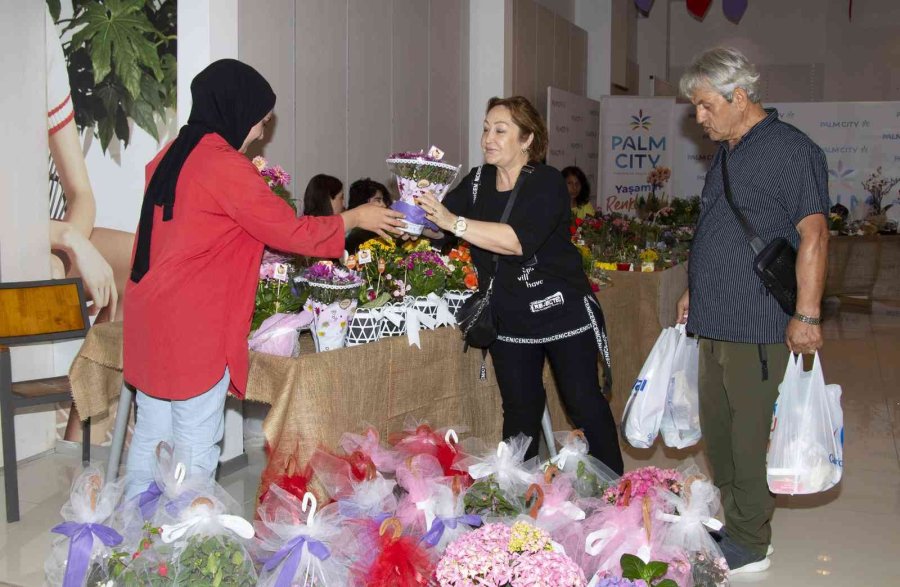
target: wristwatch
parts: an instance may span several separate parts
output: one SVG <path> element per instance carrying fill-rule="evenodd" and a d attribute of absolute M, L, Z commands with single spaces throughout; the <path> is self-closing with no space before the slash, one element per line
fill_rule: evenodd
<path fill-rule="evenodd" d="M 459 215 L 454 223 L 452 231 L 456 237 L 462 237 L 465 233 L 467 229 L 467 222 L 465 218 Z"/>
<path fill-rule="evenodd" d="M 791 317 L 803 323 L 816 326 L 821 325 L 821 318 L 816 318 L 804 315 L 799 313 L 796 313 Z"/>

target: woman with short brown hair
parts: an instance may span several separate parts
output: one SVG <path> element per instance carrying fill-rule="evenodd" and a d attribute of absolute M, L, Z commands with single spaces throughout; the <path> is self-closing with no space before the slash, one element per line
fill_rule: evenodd
<path fill-rule="evenodd" d="M 581 257 L 570 240 L 571 204 L 562 175 L 554 168 L 540 163 L 547 151 L 547 130 L 540 116 L 527 99 L 520 97 L 492 98 L 488 103 L 481 140 L 485 164 L 475 168 L 441 203 L 428 194 L 418 201 L 435 225 L 471 243 L 473 260 L 483 287 L 494 277 L 491 304 L 499 321 L 498 338 L 490 347 L 504 412 L 503 435 L 505 439 L 521 432 L 537 441 L 546 399 L 542 378 L 544 359 L 548 357 L 562 400 L 573 423 L 584 431 L 592 454 L 616 472 L 624 471 L 614 419 L 600 386 L 596 359 L 600 356 L 610 385 L 608 348 L 602 312 L 583 271 Z M 506 222 L 499 222 L 506 206 L 516 188 L 516 196 Z M 532 442 L 526 457 L 537 456 L 537 442 Z M 494 254 L 498 256 L 497 272 L 494 276 Z"/>

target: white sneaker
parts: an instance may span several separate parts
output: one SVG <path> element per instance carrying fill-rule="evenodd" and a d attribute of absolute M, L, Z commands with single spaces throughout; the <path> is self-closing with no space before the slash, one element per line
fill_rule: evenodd
<path fill-rule="evenodd" d="M 735 569 L 730 569 L 729 576 L 748 573 L 755 573 L 767 570 L 771 564 L 771 560 L 767 557 L 761 560 L 749 563 Z"/>
<path fill-rule="evenodd" d="M 770 556 L 774 554 L 774 547 L 770 544 L 767 548 L 766 557 Z"/>

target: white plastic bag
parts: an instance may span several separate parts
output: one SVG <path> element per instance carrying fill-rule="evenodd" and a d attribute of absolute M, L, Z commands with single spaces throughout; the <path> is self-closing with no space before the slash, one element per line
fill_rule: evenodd
<path fill-rule="evenodd" d="M 654 345 L 634 385 L 623 415 L 623 429 L 626 440 L 636 448 L 650 448 L 658 434 L 666 402 L 666 398 L 672 371 L 672 366 L 680 335 L 675 327 L 664 329 Z"/>
<path fill-rule="evenodd" d="M 812 371 L 804 372 L 802 357 L 790 357 L 783 382 L 779 386 L 779 394 L 774 411 L 767 458 L 767 479 L 770 490 L 777 494 L 810 494 L 828 490 L 840 481 L 843 467 L 843 417 L 840 405 L 841 386 L 837 385 L 826 385 L 818 354 L 815 354 Z"/>
<path fill-rule="evenodd" d="M 674 355 L 673 364 L 663 417 L 660 426 L 660 432 L 666 445 L 675 448 L 682 449 L 696 444 L 701 438 L 699 411 L 699 340 L 688 336 L 683 325 L 676 325 L 679 335 L 678 344 Z"/>

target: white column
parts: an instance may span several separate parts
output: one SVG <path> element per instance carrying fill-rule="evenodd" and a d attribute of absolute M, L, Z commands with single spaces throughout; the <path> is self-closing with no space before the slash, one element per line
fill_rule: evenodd
<path fill-rule="evenodd" d="M 512 14 L 510 0 L 475 0 L 470 2 L 469 59 L 469 167 L 481 164 L 483 160 L 480 139 L 486 104 L 492 96 L 506 96 L 508 69 L 507 44 L 511 44 L 511 28 L 506 25 Z"/>
<path fill-rule="evenodd" d="M 238 57 L 238 35 L 237 0 L 179 0 L 178 5 L 178 53 L 177 57 L 178 77 L 178 91 L 177 102 L 179 126 L 186 124 L 190 111 L 191 103 L 190 84 L 196 74 L 217 59 Z M 226 402 L 225 433 L 220 463 L 232 460 L 244 453 L 242 403 L 231 398 Z"/>
<path fill-rule="evenodd" d="M 610 94 L 611 80 L 611 30 L 612 0 L 575 0 L 575 24 L 588 31 L 587 74 L 587 97 L 597 100 Z"/>
<path fill-rule="evenodd" d="M 0 85 L 6 90 L 0 93 L 0 132 L 7 139 L 0 142 L 0 266 L 0 280 L 5 282 L 46 279 L 50 277 L 48 151 L 45 44 L 45 4 L 41 2 L 0 2 L 0 54 L 6 56 L 0 69 Z M 53 448 L 55 412 L 51 409 L 15 416 L 17 456 L 20 460 Z M 35 345 L 11 350 L 13 380 L 24 380 L 52 375 L 52 345 Z"/>

